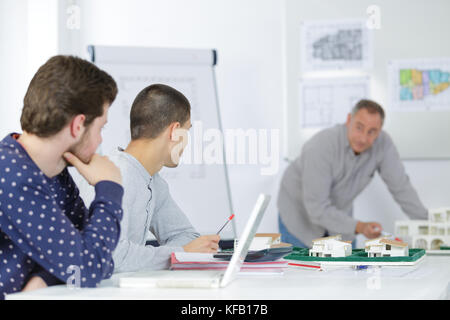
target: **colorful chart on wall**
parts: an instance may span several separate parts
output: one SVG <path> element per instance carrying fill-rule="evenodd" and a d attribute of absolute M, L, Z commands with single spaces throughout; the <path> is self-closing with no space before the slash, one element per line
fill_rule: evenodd
<path fill-rule="evenodd" d="M 366 27 L 366 20 L 362 19 L 349 19 L 347 20 L 335 20 L 303 21 L 301 24 L 301 37 L 300 41 L 302 68 L 305 71 L 343 69 L 364 69 L 372 67 L 372 32 Z"/>
<path fill-rule="evenodd" d="M 393 111 L 409 112 L 414 111 L 445 111 L 450 110 L 450 58 L 442 58 L 438 59 L 420 59 L 391 61 L 388 66 L 389 84 L 389 97 Z"/>

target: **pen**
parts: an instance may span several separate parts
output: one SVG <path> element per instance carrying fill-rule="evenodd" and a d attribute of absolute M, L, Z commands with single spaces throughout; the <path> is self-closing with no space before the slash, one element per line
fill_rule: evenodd
<path fill-rule="evenodd" d="M 367 265 L 357 265 L 352 267 L 356 270 L 362 270 L 367 269 L 370 267 Z"/>
<path fill-rule="evenodd" d="M 232 220 L 234 216 L 234 214 L 232 214 L 225 223 L 219 230 L 216 234 L 218 235 L 222 230 L 228 223 L 228 222 Z"/>

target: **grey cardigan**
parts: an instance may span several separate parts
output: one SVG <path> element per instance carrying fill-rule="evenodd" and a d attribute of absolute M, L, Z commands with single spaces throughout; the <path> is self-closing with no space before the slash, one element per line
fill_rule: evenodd
<path fill-rule="evenodd" d="M 415 219 L 427 219 L 427 210 L 421 202 L 406 173 L 395 146 L 387 133 L 382 131 L 373 144 L 371 148 L 356 156 L 350 146 L 347 136 L 347 129 L 345 125 L 337 125 L 331 128 L 323 130 L 306 142 L 299 157 L 288 166 L 282 179 L 277 202 L 280 217 L 290 233 L 294 235 L 307 245 L 310 245 L 312 240 L 323 236 L 327 230 L 330 235 L 341 234 L 345 240 L 353 240 L 355 236 L 355 229 L 357 221 L 352 217 L 354 198 L 370 183 L 376 171 L 378 172 L 396 201 L 407 215 Z"/>

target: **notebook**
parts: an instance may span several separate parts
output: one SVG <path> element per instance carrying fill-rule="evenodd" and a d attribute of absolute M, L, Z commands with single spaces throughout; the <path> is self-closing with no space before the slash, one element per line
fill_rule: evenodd
<path fill-rule="evenodd" d="M 163 270 L 159 271 L 151 270 L 143 270 L 123 277 L 119 279 L 119 287 L 138 288 L 154 287 L 193 288 L 217 288 L 226 286 L 235 279 L 237 274 L 240 270 L 259 225 L 270 200 L 270 195 L 260 194 L 253 209 L 242 234 L 238 245 L 225 271 L 207 270 Z"/>
<path fill-rule="evenodd" d="M 225 270 L 228 266 L 231 255 L 230 255 L 225 258 L 215 258 L 215 254 L 205 253 L 178 252 L 172 253 L 170 270 Z M 265 261 L 247 262 L 250 253 L 250 251 L 241 267 L 240 272 L 241 273 L 245 274 L 246 271 L 260 272 L 260 273 L 277 271 L 278 273 L 282 273 L 284 268 L 288 268 L 288 262 L 283 260 L 272 261 Z"/>

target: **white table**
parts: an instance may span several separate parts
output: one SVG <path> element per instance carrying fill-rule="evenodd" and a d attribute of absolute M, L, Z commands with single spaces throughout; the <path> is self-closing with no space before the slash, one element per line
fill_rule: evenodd
<path fill-rule="evenodd" d="M 278 300 L 329 299 L 450 299 L 450 256 L 427 256 L 418 266 L 386 267 L 356 271 L 348 267 L 344 267 L 328 271 L 319 271 L 288 268 L 283 276 L 240 276 L 225 288 L 215 289 L 195 289 L 157 288 L 141 289 L 119 288 L 117 284 L 119 275 L 115 275 L 112 279 L 103 281 L 99 288 L 69 289 L 65 285 L 51 287 L 26 293 L 19 293 L 8 295 L 7 299 L 11 300 L 32 299 L 52 299 L 56 300 L 65 299 L 103 299 L 107 300 L 116 299 L 195 300 Z"/>

